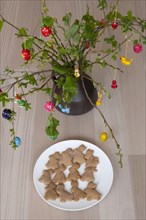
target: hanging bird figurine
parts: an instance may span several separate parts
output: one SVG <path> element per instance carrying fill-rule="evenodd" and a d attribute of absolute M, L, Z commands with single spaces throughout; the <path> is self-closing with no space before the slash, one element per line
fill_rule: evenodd
<path fill-rule="evenodd" d="M 128 59 L 124 56 L 120 57 L 120 59 L 122 63 L 122 64 L 126 65 L 130 65 L 133 60 L 133 58 L 129 59 L 131 60 L 126 60 Z"/>

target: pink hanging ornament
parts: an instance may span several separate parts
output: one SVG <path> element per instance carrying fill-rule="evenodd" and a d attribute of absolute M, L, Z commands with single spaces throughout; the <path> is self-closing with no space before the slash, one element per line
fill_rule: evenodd
<path fill-rule="evenodd" d="M 51 111 L 53 110 L 55 106 L 54 105 L 51 101 L 47 102 L 46 102 L 44 106 L 45 109 L 50 112 Z"/>
<path fill-rule="evenodd" d="M 138 43 L 134 45 L 133 48 L 134 52 L 136 53 L 140 53 L 142 50 L 142 45 Z"/>

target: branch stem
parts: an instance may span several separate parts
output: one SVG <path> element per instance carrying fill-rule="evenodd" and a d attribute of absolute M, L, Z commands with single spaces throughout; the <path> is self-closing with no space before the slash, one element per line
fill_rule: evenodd
<path fill-rule="evenodd" d="M 84 81 L 81 75 L 81 79 L 84 91 L 87 98 L 92 106 L 95 107 L 96 110 L 98 111 L 102 118 L 104 122 L 104 123 L 108 128 L 112 136 L 112 137 L 114 140 L 116 144 L 116 146 L 118 150 L 117 155 L 119 155 L 119 157 L 120 157 L 118 162 L 121 168 L 122 168 L 122 157 L 123 155 L 121 153 L 121 149 L 119 144 L 114 134 L 112 129 L 106 119 L 104 115 L 100 109 L 96 106 L 94 104 L 90 98 L 87 92 L 84 84 Z"/>

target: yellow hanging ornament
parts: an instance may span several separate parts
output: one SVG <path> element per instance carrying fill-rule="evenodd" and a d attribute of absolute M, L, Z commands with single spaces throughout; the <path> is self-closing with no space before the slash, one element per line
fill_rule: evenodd
<path fill-rule="evenodd" d="M 120 57 L 120 59 L 122 63 L 122 64 L 126 65 L 130 65 L 133 60 L 133 58 L 132 58 L 129 60 L 127 60 L 125 56 L 121 56 L 123 57 Z"/>
<path fill-rule="evenodd" d="M 80 76 L 79 69 L 75 69 L 74 74 L 74 76 L 78 78 Z"/>
<path fill-rule="evenodd" d="M 99 92 L 98 93 L 98 98 L 96 102 L 96 106 L 101 106 L 102 104 L 102 98 L 103 94 Z"/>
<path fill-rule="evenodd" d="M 104 142 L 108 139 L 108 136 L 106 132 L 102 132 L 100 135 L 100 139 L 103 143 Z"/>
<path fill-rule="evenodd" d="M 78 64 L 75 64 L 74 69 L 74 76 L 78 78 L 79 76 L 80 78 L 79 68 Z"/>

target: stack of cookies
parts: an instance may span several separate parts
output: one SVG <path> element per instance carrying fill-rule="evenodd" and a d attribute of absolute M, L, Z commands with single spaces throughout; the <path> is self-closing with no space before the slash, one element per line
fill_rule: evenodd
<path fill-rule="evenodd" d="M 59 198 L 61 202 L 72 201 L 78 201 L 81 199 L 94 200 L 92 199 L 101 200 L 101 194 L 96 190 L 97 186 L 95 182 L 94 172 L 97 172 L 97 166 L 99 162 L 98 157 L 94 156 L 94 150 L 88 149 L 83 145 L 81 145 L 77 148 L 73 149 L 69 148 L 62 152 L 56 152 L 49 156 L 49 161 L 45 164 L 46 168 L 39 179 L 40 182 L 44 184 L 45 188 L 45 193 L 44 198 L 47 200 L 55 200 Z M 79 183 L 86 181 L 88 186 L 83 190 L 79 188 Z M 71 184 L 70 192 L 65 189 L 65 184 L 69 181 Z M 79 171 L 80 167 L 84 164 L 85 165 L 85 169 L 81 176 Z M 65 174 L 67 170 L 68 171 L 68 175 Z"/>

